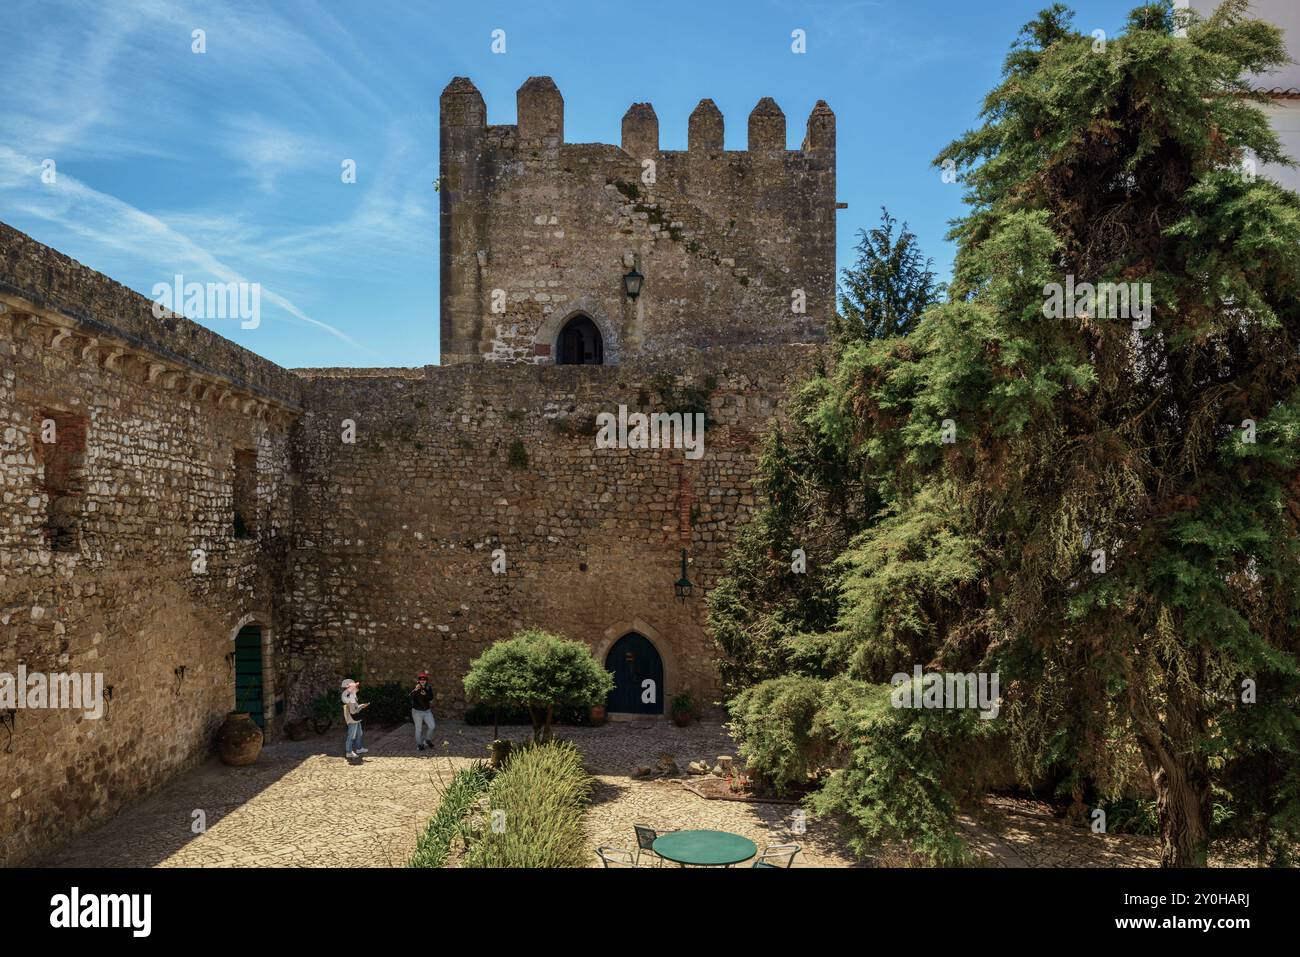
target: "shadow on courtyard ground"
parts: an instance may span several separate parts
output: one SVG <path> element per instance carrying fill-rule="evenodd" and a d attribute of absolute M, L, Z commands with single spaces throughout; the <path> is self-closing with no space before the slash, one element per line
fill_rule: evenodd
<path fill-rule="evenodd" d="M 387 731 L 367 728 L 365 742 L 371 751 L 357 762 L 344 759 L 342 726 L 300 742 L 284 740 L 266 747 L 254 765 L 241 768 L 226 767 L 215 757 L 177 777 L 163 787 L 33 863 L 37 866 L 118 867 L 187 866 L 385 866 L 405 864 L 417 836 L 435 810 L 440 793 L 457 769 L 488 756 L 493 727 L 440 721 L 429 750 L 416 751 L 413 726 L 409 723 Z M 645 750 L 647 763 L 659 758 L 659 745 L 645 741 L 645 726 L 612 723 L 604 728 L 556 727 L 556 736 L 577 741 L 592 772 L 630 773 L 629 765 Z M 502 726 L 499 736 L 522 743 L 532 736 L 528 726 Z M 716 727 L 710 732 L 680 735 L 700 748 L 718 736 Z M 622 790 L 616 783 L 601 787 L 601 800 L 617 801 Z M 203 830 L 195 833 L 196 812 L 203 812 Z"/>
<path fill-rule="evenodd" d="M 357 762 L 344 759 L 342 727 L 302 742 L 283 741 L 267 747 L 253 766 L 228 768 L 214 758 L 33 864 L 38 866 L 119 867 L 187 866 L 314 867 L 404 866 L 455 770 L 487 757 L 494 728 L 440 720 L 430 750 L 417 752 L 410 723 L 388 731 L 366 730 L 369 753 Z M 718 722 L 700 722 L 681 729 L 666 721 L 611 723 L 600 728 L 557 726 L 556 736 L 576 743 L 596 781 L 584 826 L 594 867 L 596 846 L 635 847 L 634 823 L 662 830 L 709 828 L 744 834 L 758 845 L 796 843 L 802 846 L 795 867 L 858 867 L 832 822 L 798 817 L 794 806 L 705 799 L 685 789 L 679 778 L 643 780 L 632 776 L 639 767 L 653 767 L 667 754 L 682 768 L 701 758 L 711 764 L 735 748 L 726 728 Z M 962 817 L 963 830 L 992 867 L 1154 866 L 1155 842 L 1149 838 L 1094 834 L 1056 819 L 1038 802 L 991 797 L 978 815 Z M 525 726 L 501 727 L 501 736 L 518 742 L 530 739 L 532 730 Z M 197 834 L 191 829 L 196 809 L 206 813 L 206 830 Z"/>

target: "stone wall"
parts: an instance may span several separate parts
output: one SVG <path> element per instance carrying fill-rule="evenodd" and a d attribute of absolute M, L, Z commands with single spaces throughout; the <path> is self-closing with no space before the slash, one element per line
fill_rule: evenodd
<path fill-rule="evenodd" d="M 518 92 L 518 125 L 488 125 L 483 98 L 467 78 L 454 78 L 441 97 L 441 361 L 551 362 L 563 323 L 579 312 L 593 319 L 602 333 L 607 363 L 679 349 L 821 341 L 835 307 L 835 119 L 828 106 L 820 102 L 809 117 L 801 150 L 787 150 L 785 117 L 771 98 L 761 100 L 749 118 L 749 149 L 723 150 L 723 117 L 708 99 L 692 113 L 687 151 L 659 150 L 658 119 L 650 104 L 634 104 L 623 121 L 623 146 L 563 142 L 563 100 L 550 78 L 533 77 Z M 625 294 L 623 277 L 634 265 L 645 277 L 643 291 L 634 301 Z"/>
<path fill-rule="evenodd" d="M 290 374 L 181 317 L 153 318 L 150 301 L 8 228 L 0 225 L 0 672 L 101 673 L 111 693 L 100 719 L 86 717 L 80 709 L 20 709 L 0 732 L 0 865 L 12 864 L 112 813 L 210 752 L 216 729 L 234 702 L 234 682 L 227 659 L 237 625 L 252 620 L 264 625 L 267 715 L 283 691 L 275 679 L 275 637 L 284 629 L 281 605 L 284 543 L 289 526 L 290 430 L 298 405 L 298 381 Z M 256 452 L 257 538 L 235 539 L 232 524 L 233 465 L 236 449 Z"/>
<path fill-rule="evenodd" d="M 785 150 L 785 116 L 764 98 L 749 117 L 749 149 L 724 151 L 722 114 L 707 100 L 691 116 L 687 151 L 660 151 L 653 107 L 636 103 L 624 118 L 622 146 L 563 143 L 563 99 L 546 77 L 521 87 L 517 126 L 488 126 L 482 98 L 467 80 L 454 79 L 442 96 L 442 366 L 418 369 L 286 370 L 177 315 L 154 316 L 150 301 L 0 223 L 0 673 L 101 673 L 111 693 L 98 720 L 75 709 L 21 709 L 0 728 L 0 865 L 15 863 L 82 830 L 209 753 L 219 723 L 234 704 L 233 635 L 247 622 L 262 626 L 269 734 L 343 677 L 409 682 L 420 669 L 432 672 L 439 715 L 460 713 L 467 664 L 493 641 L 533 625 L 586 641 L 601 660 L 614 640 L 633 630 L 651 639 L 665 661 L 664 702 L 686 688 L 708 707 L 720 690 L 703 599 L 723 571 L 726 547 L 755 506 L 754 459 L 791 386 L 814 362 L 834 307 L 835 119 L 824 103 L 812 110 L 801 150 Z M 596 448 L 597 414 L 705 411 L 704 450 Z M 554 346 L 564 322 L 580 312 L 601 332 L 606 365 L 554 365 Z M 684 602 L 673 595 L 684 548 L 695 593 Z M 646 281 L 638 299 L 626 296 L 622 276 L 635 265 Z M 493 573 L 498 548 L 507 566 Z"/>
<path fill-rule="evenodd" d="M 465 706 L 462 679 L 473 656 L 522 627 L 539 626 L 587 642 L 600 659 L 611 642 L 631 630 L 651 637 L 666 662 L 664 701 L 683 687 L 711 703 L 719 689 L 702 597 L 720 576 L 726 544 L 754 507 L 754 457 L 792 379 L 805 373 L 818 347 L 706 350 L 692 355 L 630 361 L 618 367 L 505 365 L 432 367 L 377 376 L 370 370 L 302 370 L 306 410 L 299 432 L 302 482 L 296 494 L 292 553 L 291 709 L 304 707 L 311 694 L 336 686 L 339 673 L 361 667 L 364 679 L 410 682 L 421 669 L 432 675 L 439 715 L 458 714 Z M 703 456 L 689 461 L 680 449 L 597 449 L 594 422 L 599 412 L 654 411 L 694 403 L 708 410 Z M 694 596 L 682 603 L 674 597 L 682 547 L 688 549 Z M 506 573 L 493 574 L 492 557 L 498 547 L 505 551 Z M 342 441 L 346 419 L 355 424 L 355 445 Z"/>

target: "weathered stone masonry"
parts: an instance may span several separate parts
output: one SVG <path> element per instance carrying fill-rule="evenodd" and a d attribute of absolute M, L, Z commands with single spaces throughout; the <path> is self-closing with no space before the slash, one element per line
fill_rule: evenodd
<path fill-rule="evenodd" d="M 563 143 L 563 100 L 548 77 L 521 86 L 517 125 L 488 126 L 482 96 L 460 77 L 441 95 L 441 365 L 410 369 L 285 370 L 180 317 L 155 318 L 146 299 L 0 223 L 0 671 L 103 672 L 113 691 L 103 721 L 69 710 L 20 710 L 11 747 L 0 727 L 0 864 L 13 864 L 75 834 L 209 753 L 216 728 L 235 701 L 230 655 L 240 625 L 262 626 L 268 735 L 354 667 L 364 681 L 409 680 L 421 668 L 433 673 L 439 714 L 462 710 L 464 669 L 491 641 L 533 624 L 585 640 L 599 656 L 630 630 L 648 637 L 664 660 L 664 699 L 687 687 L 707 705 L 719 689 L 702 598 L 719 577 L 727 544 L 756 504 L 752 482 L 759 445 L 790 387 L 815 363 L 834 304 L 834 117 L 824 103 L 812 110 L 801 150 L 785 150 L 785 116 L 766 98 L 749 116 L 749 150 L 722 150 L 723 117 L 707 99 L 691 115 L 687 151 L 661 151 L 653 106 L 636 103 L 623 119 L 622 146 Z M 624 405 L 633 411 L 706 410 L 705 454 L 692 461 L 679 449 L 596 449 L 594 416 Z M 603 342 L 603 365 L 556 365 L 567 322 L 588 318 Z M 673 598 L 681 549 L 690 555 L 691 599 Z M 622 279 L 634 266 L 645 278 L 640 296 L 628 297 Z M 251 537 L 236 536 L 236 500 L 244 511 Z M 492 574 L 493 550 L 504 550 L 507 572 Z M 42 442 L 41 427 L 52 421 L 60 441 Z M 344 419 L 355 424 L 355 443 L 343 441 Z"/>
<path fill-rule="evenodd" d="M 759 102 L 749 120 L 749 150 L 723 151 L 723 118 L 711 101 L 703 100 L 691 116 L 688 151 L 659 150 L 657 118 L 651 104 L 635 104 L 623 119 L 623 146 L 563 143 L 563 100 L 550 79 L 534 77 L 518 91 L 518 125 L 487 125 L 483 99 L 467 78 L 453 79 L 441 97 L 442 364 L 472 361 L 550 361 L 560 326 L 579 311 L 593 318 L 605 339 L 607 363 L 638 352 L 659 355 L 699 348 L 820 341 L 835 306 L 835 120 L 828 106 L 820 102 L 809 117 L 802 150 L 785 150 L 785 118 L 770 97 Z M 623 294 L 622 277 L 634 263 L 647 278 L 643 294 L 633 301 Z M 806 312 L 791 309 L 797 292 L 806 300 Z M 493 292 L 504 298 L 505 311 L 494 311 Z"/>
<path fill-rule="evenodd" d="M 0 863 L 11 863 L 113 811 L 207 753 L 216 728 L 234 700 L 227 656 L 237 624 L 257 620 L 269 638 L 282 630 L 282 556 L 289 527 L 289 428 L 299 409 L 297 378 L 185 319 L 155 320 L 148 300 L 8 228 L 0 227 L 0 671 L 103 673 L 112 693 L 103 719 L 93 720 L 72 709 L 23 709 L 13 717 L 13 738 L 0 729 Z M 44 421 L 53 420 L 62 441 L 75 429 L 83 446 L 72 497 L 77 517 L 69 540 L 51 543 L 47 530 L 50 443 L 41 441 Z M 233 455 L 240 448 L 257 453 L 259 537 L 235 540 L 231 523 Z M 270 715 L 282 689 L 269 681 L 265 706 Z M 194 549 L 202 549 L 207 571 L 194 573 Z M 274 674 L 274 645 L 267 641 L 267 673 Z"/>
<path fill-rule="evenodd" d="M 702 355 L 699 374 L 646 358 L 615 367 L 451 366 L 376 377 L 365 370 L 302 370 L 307 411 L 302 420 L 298 531 L 291 557 L 295 615 L 289 666 L 314 678 L 292 683 L 303 692 L 359 660 L 369 673 L 404 678 L 429 667 L 442 711 L 457 712 L 465 706 L 461 681 L 470 660 L 489 643 L 527 625 L 540 625 L 589 642 L 598 653 L 629 630 L 648 634 L 666 660 L 664 697 L 686 687 L 708 702 L 719 690 L 701 596 L 720 575 L 724 545 L 755 504 L 752 483 L 757 446 L 791 377 L 807 366 L 809 347 L 794 347 L 775 365 L 770 350 L 749 348 Z M 679 450 L 596 449 L 593 423 L 597 412 L 661 408 L 664 383 L 704 391 L 709 385 L 705 455 L 692 462 Z M 684 603 L 673 598 L 681 548 L 688 548 L 697 595 Z M 494 575 L 490 555 L 499 547 L 506 553 L 507 572 Z M 340 442 L 342 421 L 356 422 L 356 445 Z"/>

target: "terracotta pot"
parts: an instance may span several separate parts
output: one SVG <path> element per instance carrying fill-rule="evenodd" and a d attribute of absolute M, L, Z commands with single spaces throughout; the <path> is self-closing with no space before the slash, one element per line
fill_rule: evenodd
<path fill-rule="evenodd" d="M 291 740 L 298 741 L 305 740 L 308 736 L 308 721 L 304 718 L 298 718 L 286 723 L 285 728 L 286 733 Z"/>
<path fill-rule="evenodd" d="M 607 716 L 605 706 L 597 706 L 592 706 L 590 710 L 590 718 L 593 725 L 604 725 Z"/>
<path fill-rule="evenodd" d="M 672 719 L 675 725 L 679 727 L 686 727 L 692 722 L 692 714 L 688 711 L 672 711 Z"/>
<path fill-rule="evenodd" d="M 247 712 L 229 712 L 218 733 L 218 741 L 221 757 L 224 763 L 233 766 L 244 766 L 255 762 L 261 751 L 264 739 L 261 731 Z"/>

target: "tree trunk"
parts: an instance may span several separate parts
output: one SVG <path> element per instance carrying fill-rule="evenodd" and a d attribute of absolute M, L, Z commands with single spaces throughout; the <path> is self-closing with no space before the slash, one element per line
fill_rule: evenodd
<path fill-rule="evenodd" d="M 1163 722 L 1151 721 L 1138 729 L 1139 744 L 1156 793 L 1157 812 L 1161 830 L 1160 866 L 1165 867 L 1207 867 L 1208 860 L 1212 807 L 1210 775 L 1207 757 L 1201 749 L 1206 725 L 1197 686 L 1189 687 L 1172 678 L 1167 684 L 1166 710 Z"/>
<path fill-rule="evenodd" d="M 554 705 L 548 702 L 544 711 L 541 707 L 529 706 L 529 711 L 533 726 L 534 734 L 534 743 L 544 743 L 550 740 Z"/>
<path fill-rule="evenodd" d="M 1212 810 L 1208 766 L 1202 757 L 1198 760 L 1178 761 L 1173 772 L 1162 768 L 1152 777 L 1157 791 L 1157 810 L 1161 828 L 1161 850 L 1160 863 L 1162 867 L 1206 867 L 1208 863 L 1209 837 Z"/>

